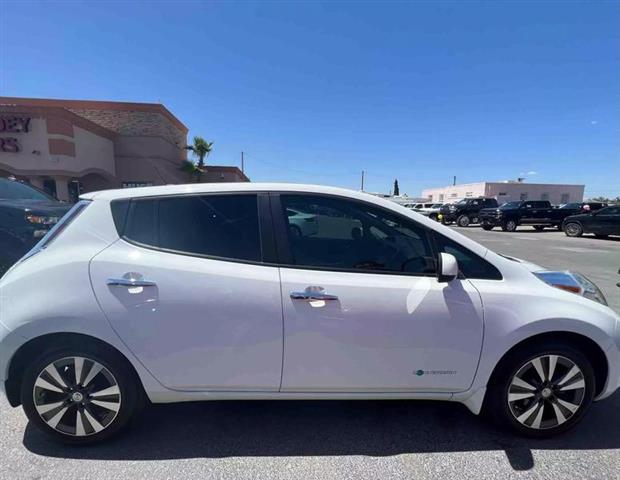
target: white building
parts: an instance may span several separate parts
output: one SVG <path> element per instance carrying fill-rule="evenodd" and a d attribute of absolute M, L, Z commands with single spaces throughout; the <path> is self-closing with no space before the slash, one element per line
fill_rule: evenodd
<path fill-rule="evenodd" d="M 520 181 L 504 181 L 502 182 L 481 182 L 426 189 L 422 191 L 422 196 L 429 198 L 431 202 L 444 203 L 450 203 L 464 198 L 484 196 L 496 198 L 500 204 L 510 201 L 529 200 L 547 200 L 554 204 L 561 204 L 583 201 L 585 185 L 527 183 Z"/>

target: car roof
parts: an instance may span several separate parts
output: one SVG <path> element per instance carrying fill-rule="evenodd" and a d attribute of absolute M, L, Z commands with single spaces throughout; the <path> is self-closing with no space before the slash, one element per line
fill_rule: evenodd
<path fill-rule="evenodd" d="M 125 199 L 158 196 L 191 194 L 210 193 L 245 192 L 268 192 L 272 191 L 297 192 L 338 195 L 375 201 L 379 197 L 362 192 L 336 187 L 305 184 L 283 183 L 270 183 L 237 182 L 233 183 L 215 183 L 185 184 L 105 190 L 87 193 L 79 197 L 85 200 L 105 200 L 110 201 L 120 199 Z"/>

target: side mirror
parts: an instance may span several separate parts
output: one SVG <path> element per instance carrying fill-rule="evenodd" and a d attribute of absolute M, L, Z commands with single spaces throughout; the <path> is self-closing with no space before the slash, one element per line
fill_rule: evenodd
<path fill-rule="evenodd" d="M 456 259 L 453 255 L 446 253 L 440 253 L 438 259 L 438 281 L 441 283 L 449 282 L 455 279 L 458 275 L 459 270 L 458 267 L 458 263 Z"/>

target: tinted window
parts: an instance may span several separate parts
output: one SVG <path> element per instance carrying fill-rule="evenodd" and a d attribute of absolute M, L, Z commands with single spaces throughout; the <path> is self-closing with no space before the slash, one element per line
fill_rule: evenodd
<path fill-rule="evenodd" d="M 611 207 L 604 208 L 599 210 L 598 214 L 603 215 L 616 215 L 620 214 L 620 207 L 615 206 L 611 206 Z"/>
<path fill-rule="evenodd" d="M 461 245 L 441 235 L 436 233 L 435 240 L 438 251 L 453 255 L 457 260 L 460 272 L 467 278 L 501 280 L 502 276 L 498 269 L 488 262 Z"/>
<path fill-rule="evenodd" d="M 351 270 L 381 272 L 395 272 L 425 274 L 432 274 L 435 270 L 434 261 L 425 230 L 415 222 L 400 216 L 365 203 L 331 197 L 296 195 L 282 195 L 281 200 L 284 211 L 293 261 L 295 265 L 341 270 Z M 290 217 L 286 213 L 290 209 L 304 214 Z"/>
<path fill-rule="evenodd" d="M 153 199 L 146 199 L 142 200 L 133 200 L 129 208 L 128 216 L 125 228 L 124 236 L 134 241 L 147 245 L 156 246 L 156 211 L 157 201 Z"/>
<path fill-rule="evenodd" d="M 158 231 L 160 248 L 193 254 L 254 261 L 261 261 L 261 255 L 257 200 L 256 195 L 205 195 L 164 198 L 159 199 L 159 220 Z"/>
<path fill-rule="evenodd" d="M 522 202 L 507 202 L 500 206 L 499 208 L 503 210 L 506 209 L 515 209 L 520 207 L 521 203 Z"/>

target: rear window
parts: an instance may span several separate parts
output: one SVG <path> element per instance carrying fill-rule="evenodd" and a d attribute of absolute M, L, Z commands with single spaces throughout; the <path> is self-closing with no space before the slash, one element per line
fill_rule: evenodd
<path fill-rule="evenodd" d="M 122 233 L 123 237 L 135 243 L 176 253 L 199 256 L 249 261 L 262 261 L 257 199 L 255 194 L 226 195 L 199 195 L 175 197 L 165 197 L 133 200 L 130 204 Z"/>

